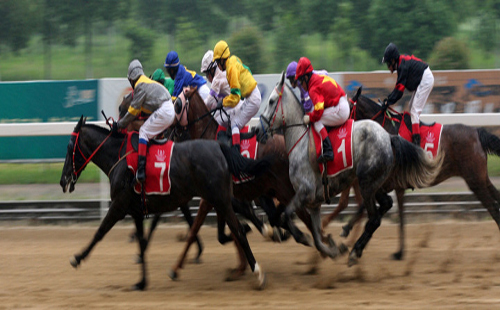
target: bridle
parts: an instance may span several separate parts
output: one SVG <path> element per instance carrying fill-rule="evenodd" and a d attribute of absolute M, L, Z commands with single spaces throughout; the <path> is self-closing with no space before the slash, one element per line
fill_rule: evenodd
<path fill-rule="evenodd" d="M 180 119 L 186 113 L 188 123 L 184 126 L 179 125 L 179 122 L 175 127 L 175 133 L 178 138 L 183 131 L 184 132 L 188 131 L 190 127 L 195 125 L 198 122 L 211 115 L 213 118 L 218 110 L 217 108 L 209 111 L 198 117 L 190 121 L 189 119 L 190 101 L 191 97 L 194 95 L 195 91 L 187 92 L 188 95 L 185 96 L 186 102 L 180 114 Z M 209 127 L 210 123 L 207 123 L 200 136 L 202 139 Z M 228 118 L 230 124 L 230 117 L 224 109 L 220 109 L 220 113 L 224 113 Z M 181 129 L 181 133 L 180 132 L 176 129 Z"/>
<path fill-rule="evenodd" d="M 273 136 L 273 133 L 281 130 L 286 131 L 286 129 L 293 127 L 301 127 L 303 126 L 307 128 L 304 132 L 287 153 L 289 155 L 295 147 L 305 135 L 309 131 L 310 127 L 302 123 L 287 125 L 285 119 L 282 99 L 285 83 L 283 82 L 280 92 L 276 86 L 273 91 L 278 94 L 278 101 L 275 109 L 273 115 L 272 120 L 267 119 L 262 113 L 259 118 L 260 124 L 265 137 L 267 137 L 267 133 L 269 130 L 270 135 Z M 273 129 L 274 124 L 279 110 L 281 110 L 281 114 L 282 124 L 277 128 Z M 267 126 L 267 131 L 264 126 L 265 122 Z"/>
<path fill-rule="evenodd" d="M 77 132 L 73 132 L 71 135 L 75 138 L 72 155 L 72 166 L 73 170 L 72 174 L 72 178 L 71 182 L 74 184 L 77 182 L 79 175 L 99 150 L 112 134 L 112 130 L 107 136 L 94 151 L 88 158 L 86 158 L 81 149 L 78 143 L 78 140 L 80 135 L 80 131 Z M 77 152 L 77 150 L 82 157 L 85 161 L 83 165 L 78 169 L 76 169 L 75 160 L 75 156 Z"/>

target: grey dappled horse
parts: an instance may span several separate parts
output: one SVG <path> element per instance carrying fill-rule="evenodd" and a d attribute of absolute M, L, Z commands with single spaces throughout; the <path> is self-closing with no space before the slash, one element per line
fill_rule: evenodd
<path fill-rule="evenodd" d="M 331 196 L 336 195 L 352 185 L 357 180 L 360 186 L 364 206 L 368 213 L 368 220 L 363 233 L 354 246 L 349 256 L 348 265 L 356 264 L 363 250 L 375 231 L 380 226 L 381 218 L 392 206 L 392 198 L 386 194 L 396 186 L 421 187 L 431 184 L 438 172 L 442 161 L 442 155 L 434 160 L 429 159 L 421 148 L 417 147 L 398 136 L 391 136 L 377 123 L 370 120 L 354 122 L 352 135 L 353 155 L 353 168 L 328 179 Z M 331 238 L 328 246 L 321 241 L 321 228 L 320 207 L 324 199 L 324 189 L 317 162 L 311 127 L 303 124 L 303 107 L 288 85 L 284 85 L 285 77 L 283 73 L 281 78 L 272 92 L 261 116 L 261 125 L 265 136 L 269 132 L 283 130 L 287 149 L 289 153 L 289 174 L 296 193 L 285 212 L 286 219 L 290 221 L 292 212 L 298 208 L 308 207 L 313 223 L 313 235 L 316 248 L 323 254 L 334 258 L 339 254 L 339 250 Z M 375 202 L 379 203 L 381 208 L 377 209 Z"/>

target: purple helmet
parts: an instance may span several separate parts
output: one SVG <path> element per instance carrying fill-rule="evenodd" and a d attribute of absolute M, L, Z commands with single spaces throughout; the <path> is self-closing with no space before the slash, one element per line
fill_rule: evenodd
<path fill-rule="evenodd" d="M 292 61 L 288 66 L 286 72 L 286 78 L 295 77 L 296 73 L 297 66 L 297 62 L 296 61 Z"/>

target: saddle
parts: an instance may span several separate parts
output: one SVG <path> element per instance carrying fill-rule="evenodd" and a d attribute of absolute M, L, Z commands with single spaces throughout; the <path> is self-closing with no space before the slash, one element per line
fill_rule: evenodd
<path fill-rule="evenodd" d="M 131 134 L 131 138 L 130 140 L 132 147 L 136 153 L 138 151 L 139 137 L 139 136 L 138 132 L 134 132 L 130 133 Z M 166 144 L 168 140 L 168 139 L 163 136 L 163 134 L 162 134 L 157 137 L 149 141 L 150 144 L 161 145 Z"/>
<path fill-rule="evenodd" d="M 406 126 L 411 133 L 412 131 L 411 115 L 407 112 L 404 112 L 406 113 L 403 113 L 403 119 Z M 435 125 L 436 123 L 437 122 L 428 123 L 420 121 L 420 126 L 424 126 L 431 127 Z"/>

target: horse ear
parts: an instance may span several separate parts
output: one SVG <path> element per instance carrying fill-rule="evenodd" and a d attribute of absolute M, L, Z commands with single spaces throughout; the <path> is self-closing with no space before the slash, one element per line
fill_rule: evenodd
<path fill-rule="evenodd" d="M 353 102 L 357 102 L 358 99 L 361 94 L 362 90 L 362 86 L 360 86 L 357 91 L 353 98 L 352 99 Z"/>
<path fill-rule="evenodd" d="M 74 129 L 75 134 L 76 133 L 80 131 L 82 124 L 83 126 L 84 121 L 83 114 L 80 119 Z"/>
<path fill-rule="evenodd" d="M 280 83 L 279 81 L 279 86 L 282 86 L 284 84 L 285 80 L 285 71 L 282 71 L 281 76 Z"/>

